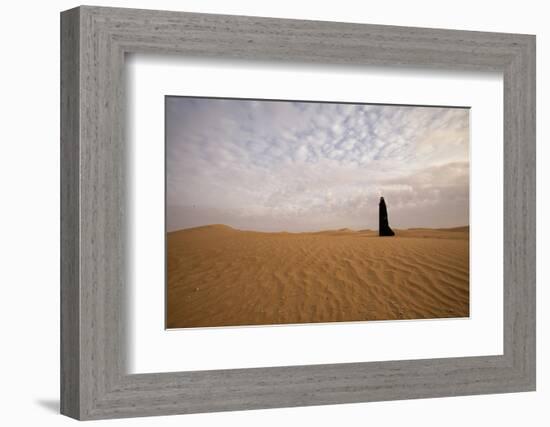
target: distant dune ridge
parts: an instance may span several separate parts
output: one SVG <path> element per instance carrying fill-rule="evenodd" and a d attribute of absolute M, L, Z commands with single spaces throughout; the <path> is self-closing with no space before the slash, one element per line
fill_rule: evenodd
<path fill-rule="evenodd" d="M 394 229 L 395 237 L 379 239 L 377 231 L 344 229 L 301 233 L 240 231 L 225 225 L 209 225 L 167 233 L 167 328 L 174 328 L 379 320 L 468 317 L 469 313 L 469 226 L 444 229 L 419 228 L 403 230 Z"/>

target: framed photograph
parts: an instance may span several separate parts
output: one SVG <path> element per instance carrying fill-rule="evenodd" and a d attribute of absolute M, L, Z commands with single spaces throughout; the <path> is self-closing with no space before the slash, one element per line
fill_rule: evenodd
<path fill-rule="evenodd" d="M 528 391 L 535 390 L 535 36 L 523 35 L 82 6 L 61 13 L 61 413 L 82 420 Z"/>
<path fill-rule="evenodd" d="M 167 96 L 165 108 L 166 126 L 166 328 L 181 328 L 469 317 L 469 108 L 341 103 Z M 388 211 L 394 224 L 399 224 L 401 229 L 391 229 Z"/>

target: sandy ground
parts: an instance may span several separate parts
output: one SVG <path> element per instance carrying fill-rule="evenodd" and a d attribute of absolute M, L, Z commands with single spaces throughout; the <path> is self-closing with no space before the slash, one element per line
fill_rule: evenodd
<path fill-rule="evenodd" d="M 168 233 L 167 290 L 167 328 L 376 320 L 461 317 L 469 317 L 469 228 L 395 230 L 396 237 L 378 237 L 375 231 L 340 230 L 311 233 L 265 233 L 236 230 L 222 225 L 212 225 Z"/>

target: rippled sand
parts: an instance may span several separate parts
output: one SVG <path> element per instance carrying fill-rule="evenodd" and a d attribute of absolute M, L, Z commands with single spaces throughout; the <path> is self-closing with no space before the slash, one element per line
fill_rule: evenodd
<path fill-rule="evenodd" d="M 343 230 L 308 233 L 267 233 L 236 230 L 222 225 L 212 225 L 168 233 L 167 240 L 167 327 L 173 328 L 347 321 L 464 317 L 469 316 L 469 228 L 396 230 L 396 237 L 378 237 L 377 232 L 368 230 L 359 231 Z"/>

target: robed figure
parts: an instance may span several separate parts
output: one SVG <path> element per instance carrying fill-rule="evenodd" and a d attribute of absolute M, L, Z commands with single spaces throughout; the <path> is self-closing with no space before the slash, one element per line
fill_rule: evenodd
<path fill-rule="evenodd" d="M 381 197 L 379 204 L 379 236 L 394 236 L 395 232 L 394 234 L 393 230 L 389 227 L 387 208 L 383 197 Z"/>

